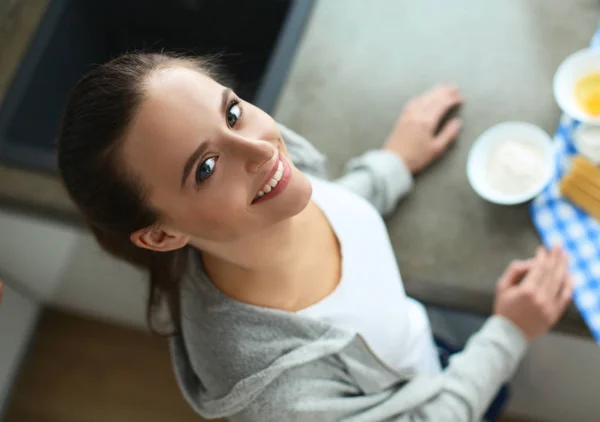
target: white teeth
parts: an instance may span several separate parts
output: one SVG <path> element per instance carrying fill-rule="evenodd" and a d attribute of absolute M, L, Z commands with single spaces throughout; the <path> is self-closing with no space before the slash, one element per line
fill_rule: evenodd
<path fill-rule="evenodd" d="M 280 160 L 279 162 L 276 173 L 274 174 L 272 179 L 267 183 L 257 195 L 257 199 L 268 193 L 275 187 L 281 179 L 283 174 L 283 164 Z"/>
<path fill-rule="evenodd" d="M 280 181 L 283 173 L 283 165 L 281 161 L 280 161 L 276 172 L 271 180 L 270 180 L 269 184 L 273 187 Z"/>
<path fill-rule="evenodd" d="M 277 172 L 276 170 L 275 176 L 276 180 L 280 181 L 283 171 L 283 164 L 281 160 L 278 165 Z"/>

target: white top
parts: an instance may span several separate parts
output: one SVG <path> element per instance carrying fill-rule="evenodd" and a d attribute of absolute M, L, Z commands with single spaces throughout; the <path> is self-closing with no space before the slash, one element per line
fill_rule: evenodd
<path fill-rule="evenodd" d="M 441 372 L 441 369 L 428 318 L 423 305 L 415 300 L 406 296 L 395 256 L 384 221 L 376 209 L 366 200 L 334 183 L 310 177 L 313 187 L 313 200 L 322 209 L 339 241 L 342 257 L 342 275 L 339 285 L 331 294 L 319 302 L 298 312 L 298 314 L 311 317 L 359 334 L 378 357 L 391 368 L 405 374 Z"/>

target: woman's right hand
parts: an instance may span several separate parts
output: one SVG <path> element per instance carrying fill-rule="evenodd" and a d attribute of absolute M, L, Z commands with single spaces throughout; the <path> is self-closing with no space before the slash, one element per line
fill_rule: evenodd
<path fill-rule="evenodd" d="M 544 248 L 538 248 L 535 258 L 527 261 L 513 261 L 498 282 L 494 307 L 494 314 L 504 317 L 514 323 L 525 335 L 530 341 L 549 331 L 563 314 L 571 300 L 573 289 L 572 280 L 568 272 L 568 259 L 561 249 L 556 247 L 547 252 Z"/>
<path fill-rule="evenodd" d="M 461 127 L 461 121 L 457 118 L 452 119 L 436 132 L 440 124 L 449 111 L 461 104 L 463 100 L 457 86 L 453 85 L 440 85 L 419 96 L 412 99 L 406 104 L 386 142 L 383 148 L 393 152 L 400 157 L 410 171 L 415 174 L 420 171 L 442 154 L 457 137 Z"/>

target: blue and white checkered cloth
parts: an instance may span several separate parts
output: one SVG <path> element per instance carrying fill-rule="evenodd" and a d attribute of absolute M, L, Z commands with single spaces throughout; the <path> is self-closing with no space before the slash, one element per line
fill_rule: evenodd
<path fill-rule="evenodd" d="M 533 222 L 544 244 L 549 247 L 556 244 L 561 244 L 570 257 L 570 269 L 575 281 L 574 302 L 589 328 L 597 343 L 600 343 L 600 223 L 573 204 L 562 197 L 559 191 L 559 183 L 564 173 L 568 170 L 571 160 L 577 153 L 573 143 L 572 134 L 580 123 L 563 114 L 554 138 L 557 162 L 555 173 L 552 180 L 543 192 L 531 203 L 530 210 Z M 600 26 L 591 41 L 591 48 L 600 48 Z"/>

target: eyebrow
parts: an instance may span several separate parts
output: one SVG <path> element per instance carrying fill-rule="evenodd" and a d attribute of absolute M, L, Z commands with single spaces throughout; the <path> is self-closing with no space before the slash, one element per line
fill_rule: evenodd
<path fill-rule="evenodd" d="M 181 188 L 183 188 L 195 163 L 204 152 L 207 149 L 208 143 L 207 139 L 201 143 L 198 147 L 188 158 L 184 166 L 183 171 L 181 182 Z"/>
<path fill-rule="evenodd" d="M 195 163 L 204 152 L 206 149 L 209 141 L 203 141 L 199 146 L 188 158 L 184 166 L 183 171 L 181 182 L 181 189 L 184 186 Z M 224 115 L 228 104 L 228 100 L 233 91 L 229 88 L 225 88 L 222 93 L 221 100 L 221 110 Z"/>
<path fill-rule="evenodd" d="M 229 88 L 227 88 L 223 90 L 222 94 L 221 109 L 224 115 L 228 104 L 228 100 L 233 91 Z"/>

